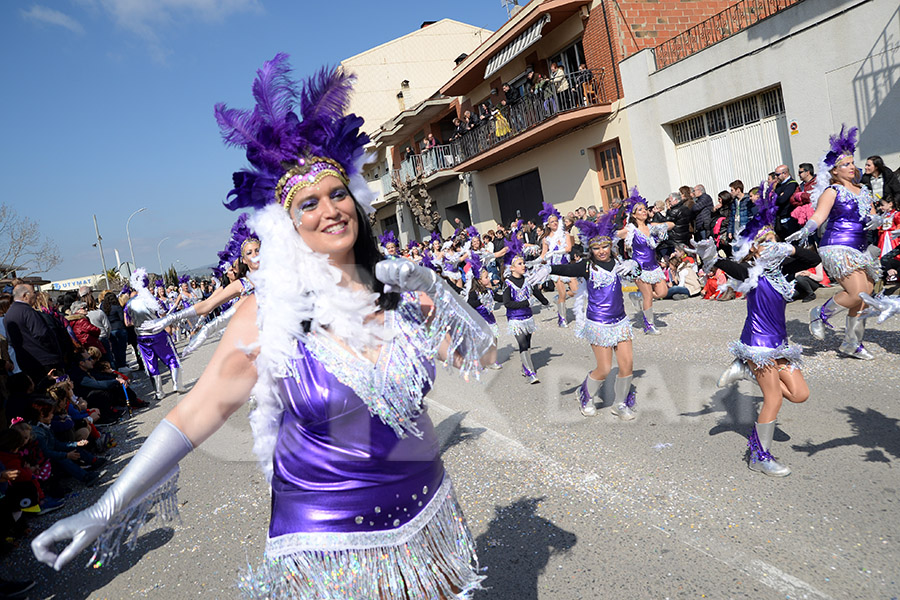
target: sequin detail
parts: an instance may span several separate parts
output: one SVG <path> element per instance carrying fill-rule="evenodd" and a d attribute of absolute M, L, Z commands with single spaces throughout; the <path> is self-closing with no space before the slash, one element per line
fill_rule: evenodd
<path fill-rule="evenodd" d="M 626 248 L 631 249 L 635 235 L 639 236 L 651 249 L 655 249 L 661 241 L 666 239 L 668 232 L 668 227 L 664 224 L 658 223 L 648 225 L 649 236 L 643 234 L 633 223 L 628 223 L 626 226 L 627 233 L 625 239 L 625 244 Z"/>
<path fill-rule="evenodd" d="M 777 359 L 785 359 L 792 368 L 800 368 L 802 365 L 802 348 L 798 345 L 790 344 L 786 341 L 776 348 L 772 348 L 756 346 L 750 346 L 738 341 L 734 341 L 729 344 L 729 350 L 732 355 L 744 362 L 751 361 L 759 367 L 764 367 L 774 365 Z"/>
<path fill-rule="evenodd" d="M 121 553 L 123 544 L 130 550 L 134 549 L 141 531 L 144 526 L 157 517 L 168 522 L 180 517 L 176 495 L 179 470 L 177 464 L 165 477 L 114 517 L 108 526 L 94 542 L 91 563 L 106 564 Z"/>
<path fill-rule="evenodd" d="M 538 329 L 532 316 L 525 319 L 510 319 L 507 323 L 507 330 L 509 334 L 513 336 L 532 333 Z"/>
<path fill-rule="evenodd" d="M 604 347 L 613 347 L 623 341 L 633 339 L 633 328 L 627 316 L 617 323 L 611 324 L 602 324 L 588 319 L 584 319 L 583 324 L 579 323 L 580 327 L 576 329 L 575 336 L 587 341 L 592 345 Z"/>
<path fill-rule="evenodd" d="M 252 568 L 241 577 L 240 586 L 246 597 L 283 600 L 401 598 L 413 600 L 439 598 L 468 598 L 473 590 L 480 589 L 483 577 L 479 575 L 474 541 L 466 525 L 449 481 L 446 477 L 432 500 L 416 517 L 401 527 L 389 531 L 329 534 L 325 533 L 291 534 L 268 540 L 264 562 L 259 568 Z"/>
<path fill-rule="evenodd" d="M 831 245 L 829 246 L 820 246 L 818 250 L 825 270 L 829 277 L 835 281 L 842 279 L 856 271 L 861 269 L 865 270 L 868 277 L 875 281 L 880 281 L 882 274 L 880 262 L 867 252 L 861 252 L 851 247 L 839 245 Z"/>
<path fill-rule="evenodd" d="M 754 425 L 748 440 L 748 446 L 750 449 L 750 459 L 751 463 L 770 461 L 774 461 L 774 457 L 761 446 L 756 429 Z"/>
<path fill-rule="evenodd" d="M 654 269 L 650 270 L 642 270 L 639 276 L 639 279 L 644 282 L 650 284 L 655 284 L 661 282 L 665 280 L 665 274 L 659 266 Z"/>

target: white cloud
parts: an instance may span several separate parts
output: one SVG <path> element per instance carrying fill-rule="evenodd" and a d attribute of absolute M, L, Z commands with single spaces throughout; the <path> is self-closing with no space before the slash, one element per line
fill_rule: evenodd
<path fill-rule="evenodd" d="M 159 30 L 175 22 L 184 23 L 191 20 L 199 20 L 209 22 L 219 22 L 236 13 L 262 9 L 259 0 L 157 0 L 150 2 L 146 0 L 96 0 L 108 12 L 119 26 L 136 34 L 151 42 L 157 42 Z"/>
<path fill-rule="evenodd" d="M 71 17 L 59 11 L 39 5 L 34 5 L 28 10 L 20 10 L 21 14 L 24 19 L 37 23 L 55 25 L 67 29 L 76 34 L 84 34 L 85 30 L 81 24 Z"/>

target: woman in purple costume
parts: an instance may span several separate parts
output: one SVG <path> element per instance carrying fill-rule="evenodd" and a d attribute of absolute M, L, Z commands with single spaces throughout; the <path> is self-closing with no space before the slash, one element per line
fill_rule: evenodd
<path fill-rule="evenodd" d="M 470 267 L 470 274 L 467 280 L 467 301 L 484 319 L 488 324 L 495 338 L 495 346 L 499 346 L 499 329 L 493 312 L 494 302 L 502 302 L 502 295 L 493 289 L 490 272 L 485 268 L 478 253 L 472 252 L 467 262 Z M 502 366 L 496 362 L 488 367 L 498 371 Z"/>
<path fill-rule="evenodd" d="M 504 256 L 504 262 L 507 266 L 506 284 L 503 294 L 503 303 L 506 309 L 508 333 L 516 339 L 522 365 L 522 375 L 528 379 L 530 384 L 540 383 L 531 356 L 531 346 L 532 334 L 537 328 L 530 305 L 532 294 L 531 288 L 533 284 L 526 281 L 526 267 L 524 258 L 522 254 L 524 249 L 522 240 L 518 236 L 518 232 L 514 230 L 506 242 L 507 252 Z"/>
<path fill-rule="evenodd" d="M 540 259 L 551 265 L 559 265 L 568 263 L 568 257 L 572 250 L 573 242 L 572 236 L 568 233 L 562 225 L 560 212 L 551 204 L 544 202 L 543 208 L 539 213 L 545 226 L 549 231 L 548 235 L 542 240 Z M 567 316 L 566 301 L 569 296 L 573 296 L 576 290 L 575 285 L 567 276 L 551 275 L 557 294 L 558 327 L 567 327 Z"/>
<path fill-rule="evenodd" d="M 801 347 L 789 343 L 786 328 L 785 309 L 788 302 L 793 300 L 794 282 L 785 276 L 811 267 L 819 262 L 818 255 L 813 251 L 778 242 L 772 227 L 777 209 L 774 186 L 770 186 L 758 204 L 758 213 L 742 231 L 741 242 L 736 248 L 733 260 L 719 259 L 714 240 L 708 239 L 698 243 L 698 253 L 707 272 L 718 267 L 731 278 L 727 285 L 746 295 L 747 317 L 739 340 L 731 343 L 730 350 L 735 360 L 720 378 L 719 385 L 723 387 L 740 379 L 754 377 L 763 393 L 763 405 L 749 439 L 750 456 L 749 469 L 775 477 L 784 477 L 791 473 L 790 468 L 778 462 L 770 452 L 778 413 L 785 398 L 794 403 L 806 402 L 810 392 L 801 372 Z"/>
<path fill-rule="evenodd" d="M 272 488 L 272 506 L 265 562 L 242 577 L 242 588 L 252 597 L 279 598 L 377 599 L 467 598 L 480 584 L 474 545 L 439 457 L 439 444 L 422 402 L 435 377 L 434 356 L 447 357 L 466 374 L 494 361 L 493 336 L 483 319 L 451 291 L 434 272 L 405 260 L 382 260 L 366 216 L 374 197 L 360 173 L 368 137 L 358 131 L 363 119 L 344 113 L 353 80 L 339 71 L 322 71 L 298 92 L 290 78 L 285 55 L 279 54 L 259 71 L 253 90 L 258 104 L 253 112 L 217 107 L 216 114 L 227 142 L 245 147 L 253 168 L 236 174 L 228 208 L 257 207 L 252 224 L 263 242 L 255 294 L 242 302 L 201 379 L 152 434 L 110 490 L 93 507 L 57 523 L 33 541 L 38 559 L 59 568 L 94 541 L 96 557 L 109 557 L 158 500 L 172 508 L 178 461 L 212 434 L 253 394 L 257 404 L 251 416 L 256 451 Z M 75 536 L 71 544 L 56 557 L 54 543 Z M 291 109 L 298 96 L 304 120 L 300 121 Z"/>
<path fill-rule="evenodd" d="M 636 265 L 632 259 L 618 264 L 612 254 L 612 233 L 616 211 L 612 210 L 599 223 L 579 221 L 575 224 L 589 244 L 591 254 L 588 259 L 571 264 L 551 266 L 551 273 L 585 280 L 575 298 L 576 336 L 589 342 L 596 361 L 596 367 L 588 373 L 577 391 L 581 411 L 584 416 L 596 415 L 594 399 L 601 391 L 605 380 L 611 369 L 614 350 L 618 369 L 615 384 L 615 398 L 612 411 L 623 420 L 634 420 L 635 393 L 632 388 L 633 370 L 632 328 L 624 308 L 621 280 L 621 276 L 634 270 Z"/>
<path fill-rule="evenodd" d="M 867 231 L 879 228 L 883 222 L 881 215 L 876 214 L 872 193 L 867 187 L 858 185 L 859 173 L 852 158 L 856 145 L 857 128 L 851 128 L 845 135 L 843 126 L 840 134 L 830 137 L 830 149 L 820 161 L 816 186 L 810 195 L 815 212 L 802 229 L 787 238 L 788 242 L 804 242 L 818 229 L 821 236 L 818 249 L 822 264 L 829 277 L 844 288 L 819 307 L 811 308 L 809 328 L 812 335 L 819 340 L 824 340 L 826 327 L 834 328 L 830 321 L 843 312 L 847 312 L 844 337 L 838 351 L 844 355 L 869 361 L 875 357 L 864 348 L 862 342 L 865 329 L 865 319 L 858 316 L 865 306 L 859 293 L 872 294 L 874 283 L 881 278 L 881 267 L 878 259 L 868 252 Z"/>
<path fill-rule="evenodd" d="M 624 205 L 628 209 L 629 218 L 625 227 L 616 233 L 617 237 L 625 240 L 625 246 L 631 257 L 640 268 L 640 274 L 635 281 L 639 291 L 630 293 L 629 297 L 636 308 L 641 311 L 643 322 L 643 332 L 648 335 L 661 335 L 656 326 L 652 307 L 654 299 L 666 298 L 668 290 L 664 273 L 659 266 L 656 254 L 656 246 L 667 237 L 667 232 L 674 227 L 674 222 L 650 223 L 648 210 L 645 199 L 639 195 L 638 190 L 634 187 Z"/>

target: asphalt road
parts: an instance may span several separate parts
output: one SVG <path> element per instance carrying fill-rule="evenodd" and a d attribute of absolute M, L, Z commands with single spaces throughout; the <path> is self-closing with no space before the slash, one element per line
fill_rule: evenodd
<path fill-rule="evenodd" d="M 583 418 L 577 408 L 573 392 L 593 363 L 589 347 L 555 325 L 555 309 L 539 313 L 534 356 L 542 384 L 529 386 L 521 376 L 510 336 L 501 339 L 505 367 L 468 384 L 452 373 L 441 372 L 428 406 L 443 443 L 445 462 L 475 537 L 487 588 L 475 597 L 524 600 L 616 598 L 889 599 L 900 597 L 900 473 L 900 320 L 870 327 L 865 343 L 878 359 L 867 363 L 836 356 L 837 334 L 818 343 L 806 331 L 805 315 L 811 303 L 788 306 L 788 329 L 793 341 L 803 345 L 811 397 L 807 404 L 782 407 L 773 453 L 795 471 L 786 479 L 772 479 L 748 470 L 745 460 L 747 436 L 762 398 L 756 385 L 745 381 L 729 390 L 717 390 L 715 380 L 729 361 L 726 343 L 740 334 L 745 310 L 743 300 L 720 303 L 694 299 L 657 303 L 659 338 L 636 333 L 634 356 L 639 418 L 624 424 L 609 413 L 613 386 L 606 386 L 607 403 L 595 418 Z M 179 495 L 181 523 L 145 529 L 134 548 L 100 569 L 73 564 L 58 574 L 34 562 L 25 544 L 2 561 L 4 574 L 40 580 L 32 598 L 234 598 L 241 571 L 261 558 L 268 518 L 268 491 L 251 455 L 246 407 L 209 441 L 183 461 Z M 104 481 L 109 481 L 180 396 L 172 394 L 114 430 L 121 441 Z M 35 533 L 98 497 L 105 485 L 80 492 L 63 510 L 33 521 Z M 186 361 L 186 382 L 199 376 L 215 345 L 210 342 Z"/>

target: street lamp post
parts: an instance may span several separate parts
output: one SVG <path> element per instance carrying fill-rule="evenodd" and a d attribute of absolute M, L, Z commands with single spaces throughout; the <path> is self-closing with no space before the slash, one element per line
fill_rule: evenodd
<path fill-rule="evenodd" d="M 93 221 L 95 226 L 95 230 L 97 238 L 97 245 L 100 253 L 102 266 L 103 270 L 103 276 L 106 283 L 106 289 L 110 291 L 110 286 L 109 279 L 102 247 L 102 238 L 100 235 L 96 215 L 93 215 Z"/>
<path fill-rule="evenodd" d="M 136 268 L 135 256 L 134 255 L 132 243 L 130 236 L 129 225 L 132 218 L 139 213 L 147 209 L 143 207 L 132 213 L 129 217 L 126 222 L 126 233 L 130 251 L 132 260 L 132 265 Z"/>
<path fill-rule="evenodd" d="M 160 247 L 163 242 L 169 239 L 170 239 L 170 237 L 166 237 L 159 241 L 159 242 L 157 246 L 157 253 L 160 271 L 160 276 L 162 276 L 164 272 L 163 271 L 160 254 Z"/>

